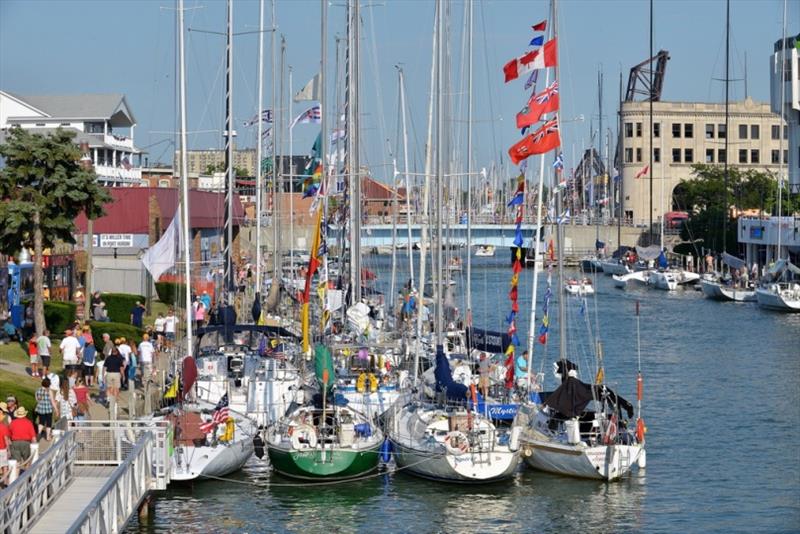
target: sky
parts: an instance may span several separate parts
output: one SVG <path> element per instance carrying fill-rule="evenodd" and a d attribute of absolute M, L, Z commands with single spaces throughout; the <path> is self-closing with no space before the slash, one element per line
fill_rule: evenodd
<path fill-rule="evenodd" d="M 176 3 L 169 0 L 62 1 L 36 0 L 0 0 L 0 89 L 20 94 L 124 93 L 136 118 L 135 145 L 146 151 L 149 162 L 171 162 L 176 140 Z M 429 0 L 362 0 L 362 130 L 364 159 L 378 178 L 391 177 L 392 159 L 398 157 L 398 64 L 405 72 L 411 167 L 421 173 L 427 117 L 434 4 Z M 603 129 L 614 127 L 620 71 L 626 84 L 629 69 L 649 56 L 649 2 L 642 0 L 564 0 L 558 3 L 558 25 L 563 146 L 567 168 L 572 167 L 575 153 L 588 143 L 590 128 L 598 129 L 597 72 L 604 70 Z M 513 174 L 505 151 L 520 138 L 513 119 L 528 99 L 521 80 L 503 84 L 502 64 L 527 51 L 534 24 L 548 17 L 547 1 L 476 0 L 474 4 L 473 58 L 473 159 L 476 169 L 500 165 L 500 174 Z M 670 101 L 724 101 L 724 70 L 725 2 L 721 0 L 654 0 L 654 51 L 669 50 L 669 57 L 662 99 Z M 200 31 L 225 31 L 226 7 L 222 0 L 186 0 L 188 107 L 189 148 L 217 148 L 223 145 L 225 37 Z M 769 56 L 782 31 L 783 0 L 731 0 L 731 78 L 742 80 L 747 62 L 747 93 L 756 101 L 769 101 Z M 239 147 L 255 146 L 255 129 L 242 126 L 257 110 L 257 33 L 259 6 L 257 0 L 234 0 L 234 47 L 234 112 Z M 300 89 L 320 68 L 320 2 L 316 0 L 276 0 L 278 66 L 281 36 L 286 39 L 286 66 L 292 69 L 292 93 Z M 466 135 L 465 86 L 462 68 L 464 1 L 451 3 L 451 141 L 462 159 Z M 328 80 L 334 77 L 335 38 L 344 38 L 344 0 L 329 1 Z M 294 130 L 294 153 L 306 155 L 320 128 L 315 125 L 298 125 Z M 271 32 L 265 35 L 264 84 L 265 108 L 271 107 Z M 800 32 L 800 0 L 788 0 L 787 36 Z M 744 80 L 731 83 L 731 99 L 744 99 Z M 265 26 L 271 27 L 271 1 L 266 2 Z M 299 102 L 291 112 L 295 116 L 309 106 Z"/>

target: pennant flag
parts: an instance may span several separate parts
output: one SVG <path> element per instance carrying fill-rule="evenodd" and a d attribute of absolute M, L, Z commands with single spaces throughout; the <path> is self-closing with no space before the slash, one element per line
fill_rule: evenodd
<path fill-rule="evenodd" d="M 534 133 L 524 138 L 511 147 L 508 152 L 511 159 L 514 164 L 518 164 L 523 160 L 532 155 L 543 154 L 560 146 L 560 137 L 557 119 L 545 123 Z"/>
<path fill-rule="evenodd" d="M 557 224 L 563 224 L 570 221 L 570 212 L 568 207 L 565 212 L 558 216 L 557 220 Z"/>
<path fill-rule="evenodd" d="M 546 20 L 544 20 L 532 26 L 533 31 L 545 31 L 546 27 Z"/>
<path fill-rule="evenodd" d="M 320 265 L 319 251 L 322 240 L 321 234 L 322 222 L 322 209 L 318 209 L 313 239 L 307 271 L 302 304 L 301 315 L 301 319 L 303 343 L 303 351 L 307 353 L 310 349 L 309 311 L 311 282 L 313 277 Z"/>
<path fill-rule="evenodd" d="M 178 377 L 174 377 L 172 384 L 169 387 L 165 393 L 163 397 L 166 399 L 172 399 L 177 398 L 178 391 L 179 387 L 179 381 Z"/>
<path fill-rule="evenodd" d="M 261 121 L 268 123 L 273 123 L 272 110 L 266 109 L 261 112 Z M 258 113 L 249 120 L 243 123 L 245 127 L 252 126 L 258 122 Z"/>
<path fill-rule="evenodd" d="M 226 392 L 222 397 L 217 404 L 212 415 L 212 420 L 201 425 L 200 426 L 200 430 L 204 433 L 208 433 L 214 430 L 214 429 L 218 424 L 225 423 L 229 416 L 228 400 L 228 396 Z"/>
<path fill-rule="evenodd" d="M 618 182 L 621 178 L 621 177 L 617 168 L 613 168 L 612 172 L 613 176 L 613 180 L 614 182 Z"/>
<path fill-rule="evenodd" d="M 171 222 L 167 229 L 157 242 L 146 251 L 142 257 L 141 261 L 145 267 L 150 273 L 154 281 L 158 281 L 159 277 L 165 272 L 174 267 L 177 259 L 177 249 L 180 242 L 181 228 L 181 222 L 180 218 L 181 208 L 181 204 L 179 204 Z"/>
<path fill-rule="evenodd" d="M 294 102 L 313 100 L 320 101 L 320 75 L 316 74 L 293 98 Z"/>
<path fill-rule="evenodd" d="M 550 261 L 555 261 L 554 243 L 552 239 L 551 239 L 548 244 L 547 249 L 547 254 Z"/>
<path fill-rule="evenodd" d="M 559 108 L 558 81 L 555 81 L 543 91 L 541 93 L 531 96 L 525 108 L 516 115 L 516 124 L 517 128 L 523 128 L 531 125 L 539 121 L 544 114 L 556 112 Z"/>
<path fill-rule="evenodd" d="M 290 126 L 290 129 L 294 127 L 297 123 L 312 123 L 316 124 L 321 123 L 321 107 L 318 103 L 317 105 L 313 106 L 296 117 Z"/>
<path fill-rule="evenodd" d="M 544 41 L 544 36 L 539 36 L 535 37 L 530 41 L 529 46 L 542 46 L 542 45 Z"/>
<path fill-rule="evenodd" d="M 563 152 L 559 152 L 553 164 L 553 167 L 558 170 L 563 170 L 564 166 L 563 156 Z"/>
<path fill-rule="evenodd" d="M 510 201 L 508 202 L 507 207 L 518 206 L 523 204 L 524 200 L 524 195 L 521 191 L 516 191 Z"/>
<path fill-rule="evenodd" d="M 552 39 L 547 42 L 541 48 L 531 51 L 508 62 L 503 68 L 506 83 L 517 78 L 522 75 L 537 69 L 556 66 L 556 39 Z"/>
<path fill-rule="evenodd" d="M 649 165 L 645 165 L 640 171 L 636 173 L 635 178 L 636 179 L 638 179 L 648 174 L 649 170 Z"/>
<path fill-rule="evenodd" d="M 535 91 L 535 86 L 538 80 L 538 74 L 539 70 L 534 70 L 530 75 L 524 86 L 524 90 L 528 90 L 532 88 L 532 86 Z"/>

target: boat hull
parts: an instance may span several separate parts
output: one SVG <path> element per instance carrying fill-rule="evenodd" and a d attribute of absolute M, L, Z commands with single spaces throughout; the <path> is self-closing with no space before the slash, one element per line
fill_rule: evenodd
<path fill-rule="evenodd" d="M 377 469 L 380 458 L 380 449 L 382 442 L 378 441 L 375 445 L 363 449 L 341 448 L 320 448 L 296 450 L 270 445 L 268 449 L 268 455 L 272 466 L 275 471 L 285 476 L 306 480 L 341 480 L 355 478 L 373 471 Z"/>
<path fill-rule="evenodd" d="M 523 443 L 523 455 L 527 464 L 534 469 L 569 476 L 610 481 L 617 480 L 628 474 L 632 466 L 637 463 L 643 450 L 640 445 L 576 446 L 545 441 L 533 440 Z"/>
<path fill-rule="evenodd" d="M 600 265 L 603 273 L 608 276 L 612 275 L 616 275 L 621 276 L 630 273 L 631 271 L 627 266 L 621 263 L 611 262 L 601 262 Z"/>
<path fill-rule="evenodd" d="M 724 286 L 717 282 L 701 279 L 700 284 L 703 293 L 705 297 L 713 300 L 724 301 L 747 302 L 752 302 L 756 300 L 756 295 L 754 290 L 746 290 Z"/>
<path fill-rule="evenodd" d="M 776 311 L 789 312 L 800 312 L 800 299 L 790 299 L 775 291 L 762 288 L 757 288 L 755 293 L 759 307 Z"/>
<path fill-rule="evenodd" d="M 433 480 L 468 484 L 487 483 L 503 480 L 512 476 L 516 471 L 519 465 L 519 452 L 511 452 L 508 448 L 478 453 L 466 453 L 457 456 L 440 450 L 438 454 L 426 449 L 418 449 L 407 446 L 392 439 L 395 460 L 399 469 L 410 474 L 424 478 Z"/>
<path fill-rule="evenodd" d="M 205 478 L 218 477 L 223 477 L 239 470 L 243 467 L 254 451 L 253 441 L 248 438 L 240 440 L 229 445 L 217 445 L 217 447 L 184 447 L 182 451 L 177 450 L 173 458 L 173 463 L 170 478 L 174 481 L 188 481 Z M 179 454 L 190 461 L 179 464 L 178 459 Z"/>

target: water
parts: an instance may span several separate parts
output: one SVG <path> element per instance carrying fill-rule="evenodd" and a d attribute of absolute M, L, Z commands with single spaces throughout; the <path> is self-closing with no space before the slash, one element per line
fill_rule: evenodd
<path fill-rule="evenodd" d="M 234 478 L 238 483 L 209 481 L 156 494 L 155 509 L 145 524 L 132 524 L 128 532 L 377 532 L 549 532 L 570 530 L 580 532 L 798 532 L 800 526 L 800 317 L 762 311 L 753 304 L 719 303 L 704 299 L 699 291 L 681 290 L 674 293 L 642 289 L 617 290 L 609 277 L 597 276 L 598 297 L 582 315 L 578 301 L 569 298 L 568 321 L 572 339 L 582 337 L 584 342 L 569 342 L 569 357 L 581 366 L 583 379 L 592 380 L 585 316 L 598 316 L 604 349 L 607 379 L 622 396 L 635 400 L 636 336 L 635 301 L 641 302 L 642 367 L 645 383 L 644 414 L 647 424 L 648 469 L 625 481 L 610 484 L 558 477 L 524 468 L 511 481 L 485 486 L 457 486 L 425 481 L 400 473 L 384 473 L 365 481 L 327 486 L 306 486 L 270 473 L 267 465 L 255 459 Z M 501 329 L 510 305 L 507 296 L 510 273 L 506 252 L 498 249 L 498 257 L 478 260 L 472 273 L 475 326 Z M 534 367 L 543 371 L 552 386 L 551 361 L 558 355 L 557 312 L 553 304 L 551 336 L 546 348 L 536 344 Z M 520 275 L 520 338 L 525 345 L 532 273 L 528 270 Z M 367 257 L 367 267 L 379 273 L 388 287 L 388 258 Z M 399 274 L 398 287 L 408 275 Z"/>

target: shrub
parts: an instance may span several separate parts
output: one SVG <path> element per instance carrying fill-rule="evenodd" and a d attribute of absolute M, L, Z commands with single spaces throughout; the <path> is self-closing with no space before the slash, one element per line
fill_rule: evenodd
<path fill-rule="evenodd" d="M 106 304 L 106 310 L 112 322 L 125 323 L 130 323 L 130 313 L 136 302 L 145 303 L 145 297 L 141 295 L 121 293 L 103 293 L 101 297 Z"/>
<path fill-rule="evenodd" d="M 72 326 L 76 318 L 77 304 L 72 302 L 50 301 L 44 301 L 44 310 L 45 322 L 48 330 L 56 336 L 62 335 L 66 329 Z"/>
<path fill-rule="evenodd" d="M 121 337 L 125 337 L 129 342 L 138 344 L 141 341 L 144 330 L 138 328 L 126 323 L 104 322 L 90 321 L 89 323 L 95 343 L 98 350 L 102 350 L 102 333 L 108 333 L 112 340 Z"/>
<path fill-rule="evenodd" d="M 182 302 L 183 295 L 185 294 L 185 284 L 181 284 L 173 282 L 158 282 L 155 284 L 156 288 L 156 292 L 160 301 L 165 304 L 172 306 L 178 302 Z"/>

